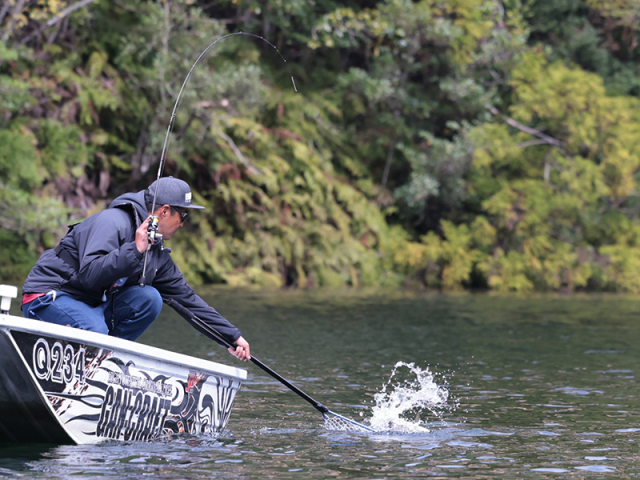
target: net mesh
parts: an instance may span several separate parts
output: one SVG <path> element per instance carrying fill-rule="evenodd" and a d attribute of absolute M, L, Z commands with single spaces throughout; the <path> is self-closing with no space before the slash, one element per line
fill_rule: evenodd
<path fill-rule="evenodd" d="M 324 425 L 327 430 L 363 433 L 370 433 L 375 431 L 371 428 L 360 424 L 343 416 L 335 414 L 331 412 L 327 412 L 326 414 L 323 414 L 324 420 Z"/>

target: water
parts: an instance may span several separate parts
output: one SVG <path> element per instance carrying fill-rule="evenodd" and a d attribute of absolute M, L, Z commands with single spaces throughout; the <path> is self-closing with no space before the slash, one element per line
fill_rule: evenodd
<path fill-rule="evenodd" d="M 389 292 L 313 292 L 213 290 L 209 299 L 221 312 L 241 327 L 256 356 L 335 412 L 372 425 L 381 418 L 393 431 L 370 434 L 326 430 L 321 415 L 302 399 L 248 363 L 249 378 L 239 392 L 227 431 L 220 439 L 180 436 L 157 443 L 110 443 L 94 446 L 6 446 L 0 449 L 0 476 L 23 478 L 145 478 L 169 479 L 222 478 L 452 478 L 478 479 L 501 478 L 634 478 L 640 475 L 637 465 L 640 416 L 637 375 L 640 363 L 640 299 L 607 296 L 558 298 L 546 296 L 529 298 Z M 200 335 L 175 314 L 166 310 L 141 342 L 221 362 L 238 364 L 227 352 Z M 393 408 L 405 400 L 412 407 L 401 413 Z"/>

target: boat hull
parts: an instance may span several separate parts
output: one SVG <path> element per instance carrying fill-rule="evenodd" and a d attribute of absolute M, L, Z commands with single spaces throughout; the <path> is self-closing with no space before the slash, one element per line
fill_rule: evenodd
<path fill-rule="evenodd" d="M 225 427 L 229 419 L 235 395 L 246 376 L 245 370 L 210 362 L 128 341 L 90 332 L 7 315 L 0 316 L 0 442 L 74 443 L 78 444 L 95 443 L 109 439 L 129 441 L 150 441 L 176 433 L 218 435 Z"/>

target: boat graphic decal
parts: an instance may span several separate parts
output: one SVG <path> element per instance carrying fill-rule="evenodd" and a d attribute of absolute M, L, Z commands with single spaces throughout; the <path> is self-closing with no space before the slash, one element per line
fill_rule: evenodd
<path fill-rule="evenodd" d="M 35 381 L 39 384 L 59 422 L 75 438 L 82 437 L 83 442 L 92 442 L 100 439 L 149 440 L 175 433 L 216 434 L 223 430 L 228 421 L 235 394 L 240 385 L 238 380 L 197 371 L 178 364 L 164 362 L 125 352 L 27 332 L 13 331 L 12 335 Z"/>

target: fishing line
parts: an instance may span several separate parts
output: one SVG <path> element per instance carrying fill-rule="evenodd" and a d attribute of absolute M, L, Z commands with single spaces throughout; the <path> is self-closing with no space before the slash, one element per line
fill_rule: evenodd
<path fill-rule="evenodd" d="M 144 256 L 143 270 L 140 279 L 140 286 L 145 287 L 145 281 L 146 271 L 148 260 L 148 253 L 151 245 L 156 240 L 161 240 L 162 236 L 158 232 L 158 217 L 152 215 L 155 211 L 158 192 L 160 189 L 160 180 L 166 161 L 166 155 L 170 142 L 171 135 L 178 110 L 182 101 L 182 95 L 188 82 L 196 66 L 211 48 L 219 42 L 233 36 L 243 35 L 256 38 L 261 40 L 273 48 L 278 54 L 285 64 L 286 60 L 277 48 L 277 47 L 263 37 L 252 33 L 240 31 L 228 34 L 218 38 L 202 51 L 192 66 L 184 80 L 175 102 L 165 137 L 160 159 L 152 205 L 151 214 L 149 221 L 148 234 L 149 244 Z M 291 77 L 294 90 L 297 94 L 297 90 L 293 76 Z"/>
<path fill-rule="evenodd" d="M 190 69 L 182 85 L 177 97 L 167 129 L 160 159 L 148 231 L 149 247 L 155 239 L 162 239 L 158 231 L 158 218 L 153 215 L 155 210 L 157 197 L 160 186 L 160 180 L 166 160 L 166 155 L 170 142 L 170 138 L 177 112 L 182 100 L 182 95 L 189 80 L 196 66 L 211 48 L 219 42 L 233 36 L 242 35 L 253 37 L 263 41 L 276 50 L 276 51 L 285 64 L 286 60 L 281 54 L 277 47 L 261 36 L 245 32 L 235 32 L 223 36 L 212 42 L 208 47 L 203 50 Z M 257 366 L 307 401 L 322 414 L 326 425 L 331 429 L 361 432 L 376 432 L 372 428 L 332 411 L 294 385 L 255 357 L 251 355 L 251 361 Z M 234 347 L 229 341 L 212 327 L 172 299 L 162 299 L 192 324 L 209 336 L 228 347 Z M 143 270 L 140 281 L 140 286 L 144 287 L 149 248 L 145 251 Z M 292 84 L 295 92 L 298 92 L 293 75 L 291 78 Z"/>

